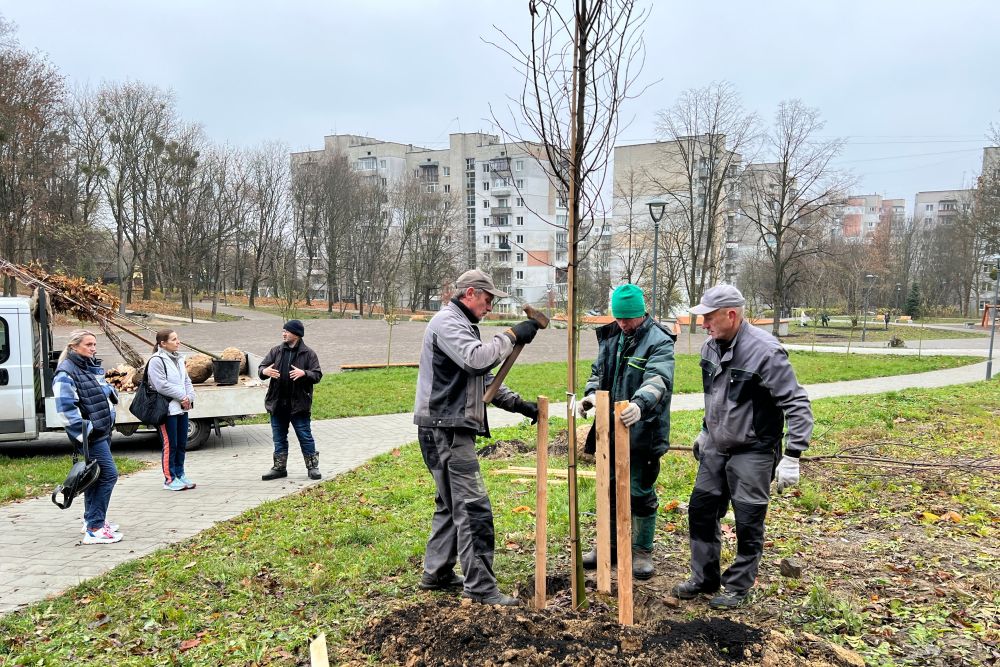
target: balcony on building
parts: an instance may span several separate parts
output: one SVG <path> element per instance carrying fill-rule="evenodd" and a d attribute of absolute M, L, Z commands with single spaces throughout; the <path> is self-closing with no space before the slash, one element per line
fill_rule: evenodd
<path fill-rule="evenodd" d="M 492 217 L 491 226 L 498 227 L 509 227 L 511 224 L 510 219 L 510 215 L 496 215 Z"/>
<path fill-rule="evenodd" d="M 498 216 L 509 216 L 512 211 L 510 206 L 492 206 L 490 209 L 490 214 L 495 217 Z"/>
<path fill-rule="evenodd" d="M 491 248 L 494 252 L 503 253 L 511 251 L 511 245 L 509 240 L 500 240 L 491 244 Z"/>
<path fill-rule="evenodd" d="M 497 197 L 509 195 L 512 190 L 511 181 L 508 179 L 498 178 L 493 180 L 491 187 L 490 194 Z"/>
<path fill-rule="evenodd" d="M 509 157 L 499 157 L 495 158 L 491 158 L 488 162 L 488 167 L 490 172 L 503 174 L 506 173 L 510 173 L 511 169 Z"/>

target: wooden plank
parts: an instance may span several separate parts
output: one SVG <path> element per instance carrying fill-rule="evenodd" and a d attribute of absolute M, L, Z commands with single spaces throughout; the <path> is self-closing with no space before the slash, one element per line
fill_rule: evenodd
<path fill-rule="evenodd" d="M 329 659 L 325 633 L 321 633 L 310 642 L 310 663 L 311 667 L 329 667 Z"/>
<path fill-rule="evenodd" d="M 615 405 L 615 453 L 617 540 L 617 555 L 619 622 L 623 625 L 633 625 L 632 554 L 630 476 L 630 431 L 621 421 L 621 412 L 629 405 L 628 401 L 617 401 Z"/>
<path fill-rule="evenodd" d="M 610 423 L 610 395 L 608 391 L 597 391 L 596 396 L 596 487 L 596 500 L 597 528 L 596 547 L 598 556 L 596 577 L 598 592 L 611 593 L 611 573 L 610 494 Z"/>
<path fill-rule="evenodd" d="M 419 368 L 419 362 L 395 362 L 387 364 L 383 362 L 384 363 L 356 364 L 343 364 L 340 366 L 341 370 L 364 370 L 394 367 Z"/>
<path fill-rule="evenodd" d="M 533 477 L 538 473 L 535 468 L 516 466 L 512 466 L 499 470 L 491 471 L 491 474 L 518 475 Z M 549 478 L 549 483 L 553 483 L 558 480 L 565 480 L 568 476 L 568 471 L 560 469 L 550 469 L 546 472 Z M 592 479 L 596 479 L 596 471 L 577 471 L 577 476 L 583 478 Z M 556 480 L 551 479 L 556 477 Z"/>
<path fill-rule="evenodd" d="M 535 543 L 535 592 L 534 603 L 536 609 L 544 609 L 546 605 L 547 513 L 547 454 L 549 435 L 549 398 L 540 395 L 537 400 L 538 412 L 538 426 L 536 450 L 536 520 Z"/>

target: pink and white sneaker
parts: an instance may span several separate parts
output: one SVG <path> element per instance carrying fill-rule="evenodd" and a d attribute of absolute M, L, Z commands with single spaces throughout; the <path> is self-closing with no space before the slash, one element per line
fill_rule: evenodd
<path fill-rule="evenodd" d="M 119 542 L 123 539 L 123 535 L 119 533 L 112 531 L 107 527 L 96 530 L 87 529 L 82 540 L 82 544 L 111 544 Z"/>
<path fill-rule="evenodd" d="M 110 522 L 106 520 L 104 523 L 104 528 L 108 529 L 112 532 L 119 532 L 119 524 Z M 82 524 L 80 533 L 86 533 L 87 529 L 86 520 L 81 518 Z"/>

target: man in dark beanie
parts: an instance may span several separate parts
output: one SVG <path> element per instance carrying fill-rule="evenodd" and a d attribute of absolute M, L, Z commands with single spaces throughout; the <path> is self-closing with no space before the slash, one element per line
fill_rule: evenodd
<path fill-rule="evenodd" d="M 654 575 L 653 548 L 658 500 L 655 489 L 660 467 L 660 459 L 669 447 L 670 409 L 674 368 L 674 335 L 647 315 L 642 290 L 632 283 L 618 286 L 612 295 L 611 308 L 615 321 L 597 329 L 599 352 L 577 410 L 582 418 L 596 403 L 596 390 L 609 390 L 612 405 L 618 401 L 630 401 L 621 414 L 622 423 L 630 429 L 630 485 L 633 561 L 633 576 L 637 579 L 648 579 Z M 593 570 L 597 565 L 597 547 L 583 555 L 583 567 Z M 584 450 L 592 454 L 595 449 L 595 433 L 592 427 Z M 612 468 L 611 517 L 615 517 L 614 472 Z M 611 433 L 611 460 L 614 460 L 614 429 Z"/>
<path fill-rule="evenodd" d="M 314 385 L 320 382 L 322 373 L 316 353 L 303 342 L 304 326 L 300 320 L 294 319 L 284 323 L 282 334 L 283 343 L 271 349 L 259 366 L 258 371 L 260 379 L 270 379 L 265 399 L 265 407 L 270 416 L 274 448 L 272 468 L 262 476 L 263 481 L 287 477 L 288 441 L 289 424 L 293 427 L 303 455 L 309 478 L 316 480 L 321 479 L 318 456 L 311 430 L 311 408 Z"/>

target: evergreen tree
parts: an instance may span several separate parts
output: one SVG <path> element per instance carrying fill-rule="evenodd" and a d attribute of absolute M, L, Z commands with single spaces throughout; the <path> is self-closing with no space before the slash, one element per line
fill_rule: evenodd
<path fill-rule="evenodd" d="M 911 287 L 905 303 L 904 310 L 905 314 L 914 319 L 920 318 L 920 299 L 921 301 L 919 286 L 915 281 Z"/>

